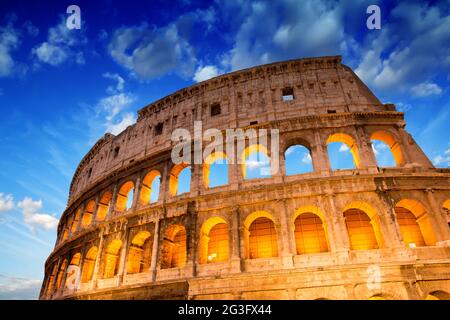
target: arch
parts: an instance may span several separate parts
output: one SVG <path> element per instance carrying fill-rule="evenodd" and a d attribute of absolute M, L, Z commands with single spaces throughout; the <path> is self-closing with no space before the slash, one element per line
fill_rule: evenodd
<path fill-rule="evenodd" d="M 116 210 L 120 212 L 129 209 L 129 197 L 132 195 L 130 194 L 134 189 L 134 183 L 131 181 L 127 181 L 121 186 L 117 195 L 116 208 Z"/>
<path fill-rule="evenodd" d="M 140 231 L 132 238 L 130 246 L 128 251 L 127 262 L 127 273 L 131 274 L 136 273 L 141 273 L 146 271 L 149 269 L 151 260 L 151 252 L 152 246 L 150 237 L 151 235 L 149 231 Z"/>
<path fill-rule="evenodd" d="M 419 228 L 423 239 L 426 246 L 432 246 L 436 244 L 436 239 L 433 228 L 432 224 L 431 219 L 424 205 L 420 202 L 416 200 L 412 199 L 402 199 L 396 203 L 395 208 L 395 213 L 399 212 L 410 217 L 410 220 L 412 220 L 410 213 L 415 216 L 415 221 Z M 412 230 L 409 231 L 416 231 L 413 241 L 420 241 L 421 239 L 418 233 L 417 234 L 418 229 Z M 407 241 L 412 239 L 410 234 L 406 234 L 406 240 L 405 245 Z M 405 227 L 399 226 L 403 234 L 407 230 Z"/>
<path fill-rule="evenodd" d="M 105 220 L 105 219 L 110 207 L 112 198 L 112 192 L 110 191 L 105 191 L 101 197 L 99 202 L 98 205 L 97 211 L 96 218 L 97 221 L 101 221 Z"/>
<path fill-rule="evenodd" d="M 313 253 L 328 252 L 329 250 L 328 238 L 322 212 L 317 206 L 306 206 L 297 210 L 294 216 L 294 229 L 297 254 L 308 254 Z"/>
<path fill-rule="evenodd" d="M 185 163 L 181 163 L 174 166 L 171 171 L 169 179 L 169 191 L 172 196 L 176 196 L 178 193 L 179 185 L 179 177 L 182 171 L 186 169 L 186 168 L 190 168 L 190 165 Z M 190 191 L 190 186 L 189 189 Z"/>
<path fill-rule="evenodd" d="M 88 251 L 85 256 L 83 264 L 81 279 L 81 282 L 84 283 L 88 282 L 92 280 L 95 264 L 97 257 L 98 252 L 98 248 L 96 246 L 92 246 Z"/>
<path fill-rule="evenodd" d="M 47 281 L 46 293 L 44 294 L 48 295 L 51 294 L 53 287 L 54 282 L 56 277 L 58 268 L 57 269 L 57 264 L 56 262 L 53 266 L 52 270 L 49 276 L 48 283 Z"/>
<path fill-rule="evenodd" d="M 117 275 L 118 271 L 119 263 L 119 253 L 121 249 L 122 245 L 122 241 L 118 239 L 115 239 L 110 242 L 106 248 L 104 255 L 104 263 L 103 278 L 111 278 Z"/>
<path fill-rule="evenodd" d="M 79 221 L 81 214 L 81 208 L 78 208 L 74 216 L 73 217 L 72 223 L 71 224 L 70 231 L 73 235 L 77 230 Z"/>
<path fill-rule="evenodd" d="M 201 264 L 216 262 L 223 262 L 228 260 L 229 256 L 229 249 L 228 226 L 226 220 L 221 217 L 212 217 L 203 223 L 200 230 L 199 253 L 199 259 Z"/>
<path fill-rule="evenodd" d="M 314 171 L 310 149 L 304 145 L 298 144 L 289 146 L 284 153 L 284 161 L 286 173 L 287 176 L 291 175 L 300 174 L 306 173 Z"/>
<path fill-rule="evenodd" d="M 445 200 L 442 206 L 444 209 L 450 211 L 450 199 L 446 199 L 448 200 Z"/>
<path fill-rule="evenodd" d="M 187 254 L 186 231 L 184 225 L 175 224 L 168 227 L 165 233 L 161 250 L 161 269 L 172 268 L 178 268 L 183 267 L 186 263 Z"/>
<path fill-rule="evenodd" d="M 367 250 L 380 248 L 382 246 L 383 240 L 381 232 L 380 224 L 376 210 L 372 206 L 365 202 L 361 201 L 354 201 L 346 206 L 343 211 L 350 244 L 350 250 Z"/>
<path fill-rule="evenodd" d="M 78 276 L 76 277 L 72 277 L 72 275 L 76 274 L 79 270 L 80 269 L 75 269 L 69 268 L 73 266 L 78 267 L 80 267 L 81 259 L 81 253 L 77 252 L 72 257 L 70 261 L 69 266 L 67 269 L 65 283 L 65 287 L 68 287 L 69 283 L 69 281 L 72 281 L 71 285 L 74 287 L 76 283 L 77 280 L 76 280 Z"/>
<path fill-rule="evenodd" d="M 82 228 L 86 228 L 87 227 L 91 224 L 93 215 L 95 208 L 95 202 L 94 200 L 90 200 L 86 206 L 85 210 L 83 214 L 82 220 L 81 222 Z"/>
<path fill-rule="evenodd" d="M 355 168 L 359 168 L 360 166 L 360 161 L 358 149 L 357 144 L 354 138 L 351 136 L 347 134 L 343 133 L 334 133 L 329 136 L 326 142 L 327 146 L 331 143 L 335 142 L 339 142 L 345 144 L 348 148 L 350 152 L 352 155 Z"/>
<path fill-rule="evenodd" d="M 160 179 L 161 175 L 159 171 L 157 170 L 151 170 L 144 178 L 142 182 L 141 190 L 140 195 L 140 204 L 142 205 L 146 205 L 156 201 L 152 201 L 152 195 L 153 195 L 157 192 L 156 200 L 159 196 L 159 190 L 154 190 L 152 189 L 154 182 L 155 184 L 156 179 Z"/>
<path fill-rule="evenodd" d="M 268 158 L 269 162 L 269 167 L 270 165 L 270 160 L 269 153 L 267 149 L 264 145 L 258 144 L 252 144 L 244 149 L 241 155 L 241 165 L 242 175 L 244 180 L 248 179 L 247 176 L 247 158 L 251 155 L 257 153 L 255 154 L 259 154 L 261 153 Z M 271 176 L 270 172 L 269 172 L 262 174 L 266 177 L 270 177 Z M 264 169 L 268 169 L 266 168 L 261 168 Z"/>
<path fill-rule="evenodd" d="M 246 250 L 246 257 L 249 259 L 278 257 L 278 242 L 277 229 L 276 231 L 274 220 L 271 214 L 265 211 L 256 211 L 249 215 L 244 221 L 245 235 L 245 241 L 247 245 Z"/>
<path fill-rule="evenodd" d="M 56 281 L 55 291 L 58 291 L 61 287 L 62 281 L 65 271 L 66 271 L 68 262 L 67 259 L 64 259 L 64 260 L 61 264 L 59 269 L 58 272 L 57 276 Z"/>
<path fill-rule="evenodd" d="M 450 300 L 450 294 L 446 292 L 441 290 L 436 290 L 438 291 L 434 291 L 428 294 L 425 299 L 428 300 Z"/>
<path fill-rule="evenodd" d="M 384 130 L 380 130 L 375 132 L 371 135 L 370 140 L 376 140 L 381 141 L 387 145 L 388 146 L 397 166 L 402 166 L 405 162 L 401 147 L 396 138 L 390 133 Z"/>
<path fill-rule="evenodd" d="M 222 171 L 218 174 L 225 175 L 226 177 L 226 182 L 221 184 L 213 185 L 216 186 L 221 185 L 228 184 L 228 161 L 227 156 L 224 152 L 218 151 L 219 152 L 214 152 L 210 154 L 205 158 L 203 166 L 203 183 L 205 187 L 205 188 L 209 188 L 211 183 L 210 180 L 211 173 L 214 169 L 215 168 L 211 168 L 216 162 L 216 164 L 220 163 L 220 165 L 224 165 L 225 166 L 221 167 Z"/>

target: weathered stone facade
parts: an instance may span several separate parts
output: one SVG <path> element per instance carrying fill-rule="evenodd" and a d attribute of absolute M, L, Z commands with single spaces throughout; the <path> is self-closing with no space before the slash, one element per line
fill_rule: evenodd
<path fill-rule="evenodd" d="M 56 245 L 46 264 L 40 299 L 367 299 L 372 298 L 403 299 L 448 298 L 450 290 L 450 170 L 435 168 L 405 129 L 404 114 L 396 111 L 395 106 L 382 104 L 349 68 L 341 63 L 340 57 L 320 57 L 280 62 L 226 74 L 181 90 L 141 109 L 136 123 L 117 136 L 108 134 L 98 141 L 81 162 L 74 175 L 67 207 L 60 220 Z M 194 120 L 203 121 L 203 129 L 254 128 L 280 129 L 280 171 L 270 178 L 245 180 L 240 164 L 228 164 L 228 185 L 208 188 L 203 165 L 192 165 L 190 192 L 178 195 L 171 189 L 181 169 L 171 162 L 171 134 L 176 127 L 192 130 Z M 286 148 L 298 144 L 308 147 L 312 158 L 314 172 L 287 176 L 283 161 Z M 353 155 L 357 169 L 331 171 L 326 144 L 335 141 L 346 143 Z M 382 140 L 389 146 L 398 165 L 392 168 L 378 168 L 370 139 Z M 162 177 L 158 201 L 149 204 L 150 184 L 156 176 Z M 302 252 L 302 242 L 318 243 L 320 236 L 322 248 L 316 252 Z M 318 230 L 309 241 L 298 231 L 301 226 L 314 226 Z M 80 277 L 71 283 L 68 266 L 79 267 Z M 259 257 L 255 250 L 271 246 L 270 256 Z M 270 232 L 270 242 L 263 243 L 265 235 L 255 240 L 259 231 Z M 130 189 L 134 190 L 131 208 L 125 208 Z M 213 242 L 224 252 L 209 254 Z M 283 92 L 288 92 L 293 99 L 283 100 Z M 266 227 L 257 231 L 256 220 Z M 212 261 L 218 254 L 220 262 Z"/>

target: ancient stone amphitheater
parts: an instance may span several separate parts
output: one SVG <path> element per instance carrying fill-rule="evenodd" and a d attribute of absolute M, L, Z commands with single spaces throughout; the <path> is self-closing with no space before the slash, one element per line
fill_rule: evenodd
<path fill-rule="evenodd" d="M 398 112 L 393 104 L 382 104 L 349 67 L 342 64 L 339 56 L 301 59 L 268 64 L 227 74 L 184 88 L 141 109 L 137 122 L 117 136 L 107 134 L 95 144 L 78 166 L 71 183 L 68 204 L 60 220 L 56 245 L 45 265 L 45 274 L 40 299 L 447 299 L 450 291 L 450 169 L 436 169 L 405 129 L 404 113 Z M 230 128 L 279 129 L 280 170 L 269 178 L 245 179 L 245 164 L 227 164 L 228 184 L 209 187 L 209 164 L 174 164 L 171 159 L 172 142 L 171 135 L 175 128 L 192 129 L 195 120 L 203 122 L 203 129 L 214 128 L 225 131 Z M 309 149 L 313 171 L 287 176 L 284 163 L 286 148 L 300 144 Z M 327 146 L 332 142 L 342 142 L 350 148 L 355 167 L 351 170 L 331 170 Z M 395 167 L 378 167 L 371 140 L 381 141 L 388 145 L 396 163 Z M 181 194 L 177 191 L 179 174 L 186 169 L 191 170 L 190 191 Z M 223 153 L 212 155 L 212 159 L 239 157 Z M 158 198 L 151 198 L 155 188 L 157 179 L 160 183 Z M 246 145 L 246 155 L 256 146 Z"/>

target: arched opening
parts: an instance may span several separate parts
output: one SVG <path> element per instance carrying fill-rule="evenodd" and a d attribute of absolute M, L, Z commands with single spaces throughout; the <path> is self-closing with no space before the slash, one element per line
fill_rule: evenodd
<path fill-rule="evenodd" d="M 400 145 L 393 136 L 393 135 L 388 132 L 384 131 L 377 131 L 371 135 L 372 146 L 374 151 L 375 156 L 379 167 L 385 167 L 400 166 L 404 164 L 404 158 L 401 149 Z"/>
<path fill-rule="evenodd" d="M 103 278 L 107 279 L 108 278 L 112 278 L 118 274 L 119 262 L 119 255 L 122 245 L 122 241 L 117 239 L 115 239 L 110 242 L 106 248 L 104 255 L 104 265 Z"/>
<path fill-rule="evenodd" d="M 229 251 L 228 228 L 227 222 L 223 218 L 219 217 L 213 217 L 204 222 L 201 228 L 200 235 L 199 250 L 200 262 L 201 264 L 219 262 L 223 262 L 228 260 Z"/>
<path fill-rule="evenodd" d="M 71 288 L 75 288 L 77 279 L 78 278 L 77 274 L 79 271 L 80 264 L 81 260 L 81 253 L 77 253 L 73 255 L 68 267 L 66 276 L 65 287 Z"/>
<path fill-rule="evenodd" d="M 56 291 L 60 290 L 62 282 L 63 277 L 65 272 L 66 271 L 68 262 L 67 259 L 65 259 L 60 266 L 57 276 L 55 290 Z"/>
<path fill-rule="evenodd" d="M 86 228 L 87 227 L 91 224 L 94 211 L 95 207 L 95 202 L 94 200 L 90 200 L 86 206 L 85 209 L 81 223 L 82 224 L 82 228 Z"/>
<path fill-rule="evenodd" d="M 172 268 L 179 268 L 185 266 L 186 262 L 187 255 L 186 236 L 186 231 L 184 226 L 180 225 L 172 225 L 166 230 L 161 251 L 161 269 Z"/>
<path fill-rule="evenodd" d="M 278 257 L 278 243 L 277 230 L 276 230 L 273 218 L 268 212 L 262 211 L 257 211 L 248 216 L 244 222 L 245 232 L 245 237 L 247 245 L 247 258 L 252 259 Z"/>
<path fill-rule="evenodd" d="M 213 152 L 204 160 L 203 169 L 203 181 L 205 188 L 209 188 L 228 184 L 228 163 L 226 154 L 223 152 Z"/>
<path fill-rule="evenodd" d="M 49 276 L 49 278 L 47 284 L 46 291 L 46 295 L 50 295 L 52 292 L 54 282 L 57 275 L 57 265 L 56 262 L 53 266 L 52 270 Z"/>
<path fill-rule="evenodd" d="M 99 201 L 97 211 L 96 220 L 100 221 L 104 221 L 109 210 L 109 208 L 111 204 L 112 197 L 112 193 L 109 191 L 105 191 Z"/>
<path fill-rule="evenodd" d="M 142 182 L 140 197 L 140 205 L 146 205 L 152 203 L 154 203 L 158 201 L 160 185 L 160 181 L 161 175 L 158 170 L 151 170 L 145 177 Z"/>
<path fill-rule="evenodd" d="M 285 166 L 286 174 L 287 176 L 292 175 L 308 173 L 313 171 L 313 167 L 311 155 L 310 150 L 306 147 L 302 145 L 293 145 L 286 149 L 284 154 L 285 158 L 284 162 Z"/>
<path fill-rule="evenodd" d="M 150 232 L 146 231 L 139 231 L 133 238 L 130 245 L 128 253 L 127 262 L 127 273 L 129 274 L 146 272 L 150 268 L 151 256 L 152 242 L 150 238 Z"/>
<path fill-rule="evenodd" d="M 88 282 L 92 280 L 95 264 L 98 252 L 98 248 L 96 246 L 92 246 L 88 251 L 85 256 L 84 260 L 82 273 L 81 278 L 81 282 L 84 283 Z"/>
<path fill-rule="evenodd" d="M 424 206 L 419 201 L 411 199 L 403 199 L 396 203 L 395 210 L 400 229 L 402 233 L 404 243 L 409 247 L 421 246 L 435 246 L 436 240 L 432 224 L 428 213 Z"/>
<path fill-rule="evenodd" d="M 360 162 L 359 155 L 356 142 L 353 137 L 347 134 L 341 133 L 336 133 L 329 136 L 326 142 L 328 150 L 328 154 L 332 171 L 333 170 L 350 169 L 359 168 Z"/>
<path fill-rule="evenodd" d="M 348 205 L 344 210 L 344 216 L 349 238 L 351 250 L 367 250 L 380 248 L 383 241 L 381 234 L 380 225 L 376 211 L 371 206 L 363 202 L 357 201 Z"/>
<path fill-rule="evenodd" d="M 429 293 L 426 297 L 426 300 L 450 300 L 450 294 L 444 291 L 440 290 Z"/>
<path fill-rule="evenodd" d="M 131 181 L 127 181 L 129 182 L 124 183 L 119 190 L 117 197 L 116 208 L 117 211 L 121 212 L 130 209 L 132 205 L 134 190 L 134 183 Z"/>
<path fill-rule="evenodd" d="M 271 178 L 270 160 L 268 151 L 266 147 L 260 144 L 249 145 L 242 153 L 241 158 L 242 173 L 244 180 L 254 179 L 261 178 Z"/>
<path fill-rule="evenodd" d="M 81 208 L 78 208 L 73 218 L 70 229 L 72 234 L 74 234 L 77 230 L 79 222 L 79 221 L 81 214 Z"/>
<path fill-rule="evenodd" d="M 447 223 L 450 228 L 450 199 L 447 199 L 443 204 L 443 209 L 445 213 L 446 211 L 447 217 Z"/>
<path fill-rule="evenodd" d="M 191 167 L 187 164 L 181 163 L 174 166 L 171 171 L 169 179 L 169 191 L 172 196 L 174 196 L 189 192 L 190 192 L 191 171 Z"/>
<path fill-rule="evenodd" d="M 325 252 L 329 251 L 327 235 L 325 226 L 323 222 L 323 216 L 320 212 L 319 208 L 312 206 L 299 209 L 296 213 L 296 218 L 294 219 L 296 248 L 298 255 Z"/>

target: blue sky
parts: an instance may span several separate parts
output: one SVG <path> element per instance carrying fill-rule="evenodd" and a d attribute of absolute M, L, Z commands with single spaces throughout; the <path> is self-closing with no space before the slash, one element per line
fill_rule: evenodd
<path fill-rule="evenodd" d="M 2 0 L 0 6 L 0 298 L 36 298 L 43 274 L 43 264 L 54 245 L 57 220 L 65 208 L 70 181 L 78 163 L 98 138 L 106 132 L 118 133 L 136 120 L 136 110 L 178 89 L 222 73 L 272 61 L 302 57 L 340 54 L 382 101 L 395 103 L 399 110 L 406 111 L 407 128 L 436 166 L 450 167 L 449 109 L 450 41 L 450 1 L 381 1 L 326 1 L 322 0 L 288 1 L 181 1 L 176 4 L 170 1 L 15 1 Z M 65 27 L 66 9 L 71 3 L 81 7 L 81 30 L 70 30 Z M 367 30 L 366 25 L 366 7 L 377 3 L 381 8 L 381 30 Z M 293 150 L 299 161 L 309 162 L 301 150 Z M 346 154 L 346 149 L 336 145 L 334 154 Z"/>

